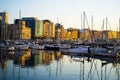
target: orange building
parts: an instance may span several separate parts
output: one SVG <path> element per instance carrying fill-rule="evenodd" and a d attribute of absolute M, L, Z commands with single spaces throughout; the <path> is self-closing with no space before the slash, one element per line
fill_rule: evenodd
<path fill-rule="evenodd" d="M 54 23 L 49 21 L 50 20 L 43 20 L 43 37 L 48 38 L 54 38 L 55 36 L 55 27 Z"/>
<path fill-rule="evenodd" d="M 55 25 L 52 21 L 50 24 L 51 28 L 51 38 L 55 38 Z"/>
<path fill-rule="evenodd" d="M 78 37 L 78 29 L 69 28 L 68 30 L 67 28 L 68 32 L 68 37 L 67 35 L 68 39 L 68 40 L 77 41 Z"/>

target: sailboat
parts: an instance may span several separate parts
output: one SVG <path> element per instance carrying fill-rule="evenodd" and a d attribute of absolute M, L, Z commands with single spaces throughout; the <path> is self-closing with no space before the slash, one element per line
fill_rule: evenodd
<path fill-rule="evenodd" d="M 99 53 L 107 53 L 109 51 L 107 49 L 102 47 L 103 46 L 98 46 L 99 42 L 99 39 L 98 39 L 95 44 L 97 45 L 95 46 L 93 46 L 90 50 L 92 51 L 90 52 L 96 54 Z M 104 19 L 103 21 L 103 25 L 102 25 L 104 28 Z M 93 18 L 92 20 L 92 27 L 93 25 Z"/>
<path fill-rule="evenodd" d="M 114 50 L 117 54 L 118 57 L 120 57 L 120 46 L 119 45 L 115 47 Z M 119 37 L 118 38 L 118 44 L 120 41 L 120 32 L 117 33 Z M 120 18 L 119 20 L 119 32 L 120 30 Z"/>
<path fill-rule="evenodd" d="M 68 53 L 90 53 L 90 46 L 83 45 L 70 49 L 67 50 Z M 85 22 L 86 18 L 85 20 L 86 16 L 84 11 L 83 13 L 83 17 L 84 23 L 84 30 L 85 28 Z M 85 29 L 84 31 L 84 35 L 85 37 Z M 82 39 L 84 40 L 86 38 Z"/>

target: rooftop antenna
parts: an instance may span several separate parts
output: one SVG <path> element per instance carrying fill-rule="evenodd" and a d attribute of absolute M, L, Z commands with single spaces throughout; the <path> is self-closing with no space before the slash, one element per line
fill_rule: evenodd
<path fill-rule="evenodd" d="M 82 25 L 83 21 L 82 14 L 81 15 L 81 30 L 83 28 Z"/>
<path fill-rule="evenodd" d="M 19 19 L 21 19 L 21 10 L 19 10 Z"/>

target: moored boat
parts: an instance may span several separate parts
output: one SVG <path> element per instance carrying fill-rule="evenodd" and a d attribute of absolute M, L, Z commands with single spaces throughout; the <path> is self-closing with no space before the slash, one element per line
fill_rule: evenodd
<path fill-rule="evenodd" d="M 45 45 L 45 50 L 59 50 L 60 49 L 58 45 L 54 44 L 49 44 L 51 45 Z"/>

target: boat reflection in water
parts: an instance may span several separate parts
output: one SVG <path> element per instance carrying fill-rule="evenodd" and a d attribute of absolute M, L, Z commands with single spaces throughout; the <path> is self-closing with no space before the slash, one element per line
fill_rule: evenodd
<path fill-rule="evenodd" d="M 34 50 L 28 50 L 28 51 L 10 52 L 1 51 L 0 54 L 0 80 L 120 80 L 120 61 L 112 58 L 104 58 L 96 57 L 94 58 L 82 56 L 72 55 L 64 55 L 66 54 L 59 52 L 61 51 L 52 51 Z"/>

